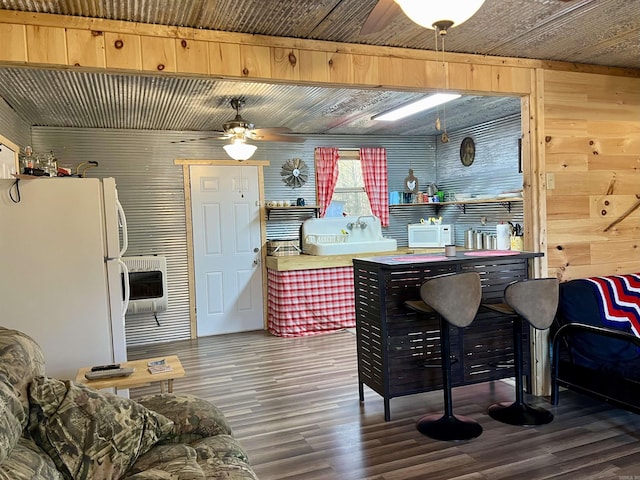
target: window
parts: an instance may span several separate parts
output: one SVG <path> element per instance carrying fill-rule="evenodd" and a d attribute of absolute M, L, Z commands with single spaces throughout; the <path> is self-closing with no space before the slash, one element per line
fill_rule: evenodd
<path fill-rule="evenodd" d="M 332 202 L 342 202 L 344 213 L 351 216 L 372 215 L 370 201 L 365 191 L 361 161 L 358 154 L 356 158 L 340 158 L 338 161 L 338 178 L 332 199 Z"/>
<path fill-rule="evenodd" d="M 383 227 L 389 226 L 388 194 L 386 156 L 386 149 L 381 147 L 364 147 L 359 149 L 339 150 L 335 147 L 317 147 L 313 150 L 316 169 L 316 177 L 317 199 L 321 216 L 334 216 L 338 213 L 330 213 L 329 203 L 334 197 L 339 177 L 343 178 L 339 186 L 341 191 L 336 195 L 336 201 L 340 201 L 340 210 L 352 215 L 372 214 L 379 217 Z M 348 159 L 355 163 L 346 162 Z"/>

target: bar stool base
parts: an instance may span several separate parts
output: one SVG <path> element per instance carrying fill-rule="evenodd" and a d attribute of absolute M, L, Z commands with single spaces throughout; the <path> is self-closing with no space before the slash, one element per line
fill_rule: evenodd
<path fill-rule="evenodd" d="M 417 423 L 417 430 L 421 433 L 433 439 L 447 441 L 459 441 L 470 440 L 479 436 L 483 430 L 482 426 L 477 422 L 469 417 L 461 416 L 452 416 L 434 414 L 423 416 Z"/>
<path fill-rule="evenodd" d="M 491 417 L 496 420 L 506 424 L 522 426 L 533 426 L 547 424 L 551 422 L 554 418 L 552 413 L 544 408 L 531 406 L 525 403 L 510 403 L 505 402 L 492 405 L 488 408 L 488 412 Z"/>

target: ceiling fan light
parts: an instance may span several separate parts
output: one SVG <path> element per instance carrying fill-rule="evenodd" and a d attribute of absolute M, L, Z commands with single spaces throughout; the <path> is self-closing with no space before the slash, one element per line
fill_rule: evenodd
<path fill-rule="evenodd" d="M 254 145 L 246 143 L 234 141 L 230 144 L 224 145 L 223 147 L 225 151 L 229 156 L 235 160 L 241 161 L 248 160 L 254 154 L 257 149 L 258 148 Z"/>
<path fill-rule="evenodd" d="M 433 0 L 429 1 L 421 0 L 393 0 L 400 6 L 403 11 L 412 21 L 425 28 L 434 29 L 436 24 L 440 22 L 452 22 L 452 26 L 458 26 L 467 20 L 475 14 L 483 4 L 485 0 Z"/>

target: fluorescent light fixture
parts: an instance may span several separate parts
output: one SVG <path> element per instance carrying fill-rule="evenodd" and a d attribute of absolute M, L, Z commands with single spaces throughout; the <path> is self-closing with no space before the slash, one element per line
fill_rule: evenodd
<path fill-rule="evenodd" d="M 257 149 L 255 145 L 248 144 L 242 139 L 234 138 L 231 144 L 225 145 L 223 147 L 226 152 L 229 156 L 235 160 L 242 161 L 247 160 L 254 154 Z"/>
<path fill-rule="evenodd" d="M 458 26 L 467 20 L 476 13 L 483 4 L 485 0 L 432 0 L 428 1 L 422 0 L 394 0 L 412 21 L 425 28 L 434 29 L 439 22 L 444 22 L 449 26 Z"/>
<path fill-rule="evenodd" d="M 406 117 L 432 108 L 456 99 L 462 96 L 459 94 L 437 93 L 427 97 L 380 114 L 374 115 L 371 120 L 388 121 L 395 121 Z"/>

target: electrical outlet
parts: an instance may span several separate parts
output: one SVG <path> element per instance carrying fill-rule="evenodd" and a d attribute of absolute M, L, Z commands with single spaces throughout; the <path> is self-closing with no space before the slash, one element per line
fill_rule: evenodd
<path fill-rule="evenodd" d="M 546 184 L 547 190 L 551 190 L 555 189 L 555 174 L 553 173 L 547 173 L 546 176 Z"/>

